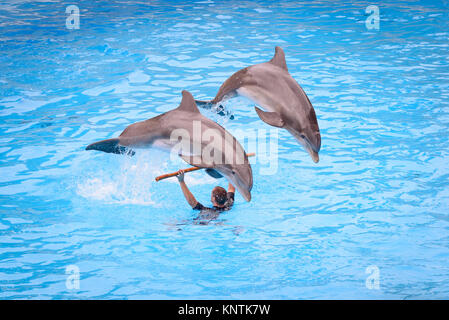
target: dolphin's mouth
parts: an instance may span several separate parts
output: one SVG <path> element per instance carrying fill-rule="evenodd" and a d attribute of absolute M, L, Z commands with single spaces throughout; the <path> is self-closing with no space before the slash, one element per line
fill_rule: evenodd
<path fill-rule="evenodd" d="M 314 163 L 318 163 L 319 161 L 319 155 L 317 151 L 315 151 L 314 145 L 309 142 L 309 141 L 305 136 L 304 138 L 305 144 L 305 148 L 311 157 Z"/>
<path fill-rule="evenodd" d="M 252 172 L 251 174 L 250 181 L 246 182 L 242 180 L 235 175 L 230 173 L 229 170 L 225 170 L 222 168 L 216 168 L 214 169 L 227 178 L 227 180 L 231 183 L 247 202 L 250 202 L 252 197 L 251 195 L 252 183 L 253 185 L 252 178 Z"/>
<path fill-rule="evenodd" d="M 240 193 L 247 202 L 250 202 L 251 200 L 251 193 L 248 191 L 239 190 Z"/>
<path fill-rule="evenodd" d="M 235 180 L 231 182 L 235 187 L 237 190 L 243 197 L 247 202 L 250 202 L 251 200 L 251 193 L 247 188 L 247 186 L 243 185 L 237 181 L 236 182 Z"/>
<path fill-rule="evenodd" d="M 309 150 L 307 150 L 309 154 L 314 162 L 314 163 L 318 163 L 319 161 L 319 154 L 310 148 L 306 148 Z"/>
<path fill-rule="evenodd" d="M 308 152 L 314 163 L 318 163 L 319 161 L 319 153 L 318 155 L 319 148 L 312 143 L 310 141 L 304 134 L 299 134 L 292 130 L 289 130 L 290 132 L 297 140 L 306 150 Z"/>

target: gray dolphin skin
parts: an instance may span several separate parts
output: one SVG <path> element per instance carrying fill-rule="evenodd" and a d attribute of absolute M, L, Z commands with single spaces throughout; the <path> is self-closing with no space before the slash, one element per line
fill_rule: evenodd
<path fill-rule="evenodd" d="M 86 147 L 86 150 L 97 150 L 109 153 L 121 154 L 126 153 L 134 153 L 131 148 L 143 148 L 156 147 L 164 149 L 170 149 L 179 145 L 183 141 L 183 145 L 177 153 L 188 163 L 208 170 L 211 175 L 216 177 L 225 176 L 236 188 L 246 201 L 250 201 L 253 182 L 252 170 L 245 151 L 238 141 L 220 125 L 204 116 L 200 113 L 192 95 L 187 91 L 183 91 L 181 104 L 177 108 L 150 119 L 129 125 L 117 138 L 109 139 L 93 143 Z"/>
<path fill-rule="evenodd" d="M 268 62 L 250 66 L 240 70 L 235 73 L 223 83 L 218 92 L 213 100 L 207 101 L 195 100 L 200 107 L 209 107 L 216 104 L 225 99 L 238 95 L 246 96 L 267 111 L 263 111 L 257 107 L 254 107 L 260 119 L 270 125 L 275 127 L 284 128 L 293 135 L 296 139 L 308 152 L 315 163 L 319 162 L 319 157 L 318 153 L 321 146 L 321 137 L 315 111 L 309 99 L 301 87 L 292 77 L 288 71 L 284 52 L 282 48 L 276 46 L 274 57 Z"/>

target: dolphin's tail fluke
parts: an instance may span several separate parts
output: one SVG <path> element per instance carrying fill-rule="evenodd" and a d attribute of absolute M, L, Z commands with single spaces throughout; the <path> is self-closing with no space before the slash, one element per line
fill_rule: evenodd
<path fill-rule="evenodd" d="M 205 100 L 195 100 L 196 103 L 198 107 L 205 109 L 211 110 L 221 116 L 225 116 L 232 120 L 234 119 L 234 116 L 231 111 L 227 110 L 223 104 L 219 103 L 214 103 L 213 100 L 203 101 Z"/>
<path fill-rule="evenodd" d="M 128 148 L 124 146 L 119 145 L 119 141 L 121 141 L 117 138 L 112 138 L 114 139 L 109 139 L 96 142 L 91 144 L 86 147 L 86 150 L 97 150 L 102 151 L 107 153 L 124 154 L 131 155 L 131 156 L 135 154 L 133 150 Z"/>
<path fill-rule="evenodd" d="M 200 107 L 206 109 L 211 109 L 213 107 L 213 103 L 212 100 L 207 100 L 209 101 L 203 100 L 195 100 L 195 102 L 199 108 Z"/>

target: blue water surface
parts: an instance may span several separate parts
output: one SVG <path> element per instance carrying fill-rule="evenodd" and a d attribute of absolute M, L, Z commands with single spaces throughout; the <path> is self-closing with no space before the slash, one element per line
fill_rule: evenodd
<path fill-rule="evenodd" d="M 67 2 L 14 0 L 0 3 L 0 298 L 13 299 L 208 299 L 360 299 L 438 299 L 449 298 L 449 5 L 447 1 L 315 2 L 229 1 L 165 2 L 151 1 L 85 1 Z M 223 81 L 238 69 L 271 59 L 276 45 L 284 48 L 290 73 L 301 85 L 314 105 L 322 135 L 321 161 L 316 165 L 288 132 L 271 128 L 258 118 L 250 101 L 237 97 L 226 102 L 226 106 L 234 115 L 234 120 L 206 111 L 201 111 L 233 132 L 242 129 L 278 136 L 278 156 L 274 174 L 265 174 L 267 165 L 260 156 L 252 159 L 254 176 L 253 199 L 248 203 L 237 193 L 235 207 L 208 225 L 194 224 L 195 213 L 186 203 L 175 179 L 155 183 L 155 176 L 187 166 L 181 160 L 171 161 L 168 154 L 158 150 L 139 150 L 133 158 L 83 150 L 88 143 L 117 136 L 127 125 L 173 109 L 180 103 L 180 92 L 186 88 L 197 98 L 212 98 Z M 213 185 L 227 186 L 198 171 L 185 179 L 201 203 L 208 204 Z M 66 6 L 76 4 L 80 10 L 80 29 L 66 29 Z M 366 29 L 367 5 L 379 5 L 380 29 Z M 66 271 L 74 266 L 80 270 L 80 288 L 71 286 Z M 249 140 L 241 141 L 247 150 L 263 154 Z M 379 289 L 370 282 L 379 270 Z"/>

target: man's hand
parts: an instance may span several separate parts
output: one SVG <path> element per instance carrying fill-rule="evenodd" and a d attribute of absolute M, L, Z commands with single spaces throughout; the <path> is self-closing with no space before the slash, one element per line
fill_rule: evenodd
<path fill-rule="evenodd" d="M 179 182 L 183 182 L 184 180 L 184 170 L 180 170 L 178 171 L 176 176 Z"/>

